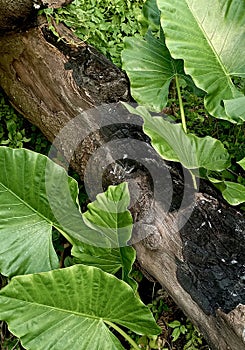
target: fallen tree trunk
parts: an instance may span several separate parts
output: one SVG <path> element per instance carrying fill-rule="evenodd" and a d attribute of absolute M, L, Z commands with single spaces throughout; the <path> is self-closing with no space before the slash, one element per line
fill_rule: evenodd
<path fill-rule="evenodd" d="M 245 256 L 244 251 L 245 235 L 244 228 L 245 220 L 240 212 L 228 206 L 216 192 L 206 185 L 197 192 L 193 189 L 188 174 L 177 166 L 165 164 L 150 146 L 141 129 L 141 119 L 131 115 L 117 103 L 119 100 L 130 101 L 127 76 L 94 49 L 79 40 L 62 24 L 55 26 L 62 40 L 58 41 L 50 31 L 45 19 L 39 19 L 38 25 L 22 32 L 6 34 L 0 38 L 0 84 L 14 106 L 18 110 L 30 121 L 39 127 L 44 134 L 55 146 L 49 155 L 57 158 L 56 149 L 63 153 L 67 163 L 71 164 L 81 177 L 85 177 L 89 194 L 92 200 L 98 188 L 126 180 L 130 182 L 133 203 L 131 209 L 135 222 L 132 242 L 137 250 L 137 258 L 142 268 L 158 280 L 192 321 L 202 332 L 213 350 L 243 350 L 245 346 Z"/>

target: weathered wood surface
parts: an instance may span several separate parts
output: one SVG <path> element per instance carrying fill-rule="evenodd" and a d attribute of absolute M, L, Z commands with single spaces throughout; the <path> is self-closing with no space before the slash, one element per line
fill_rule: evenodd
<path fill-rule="evenodd" d="M 131 210 L 135 221 L 133 241 L 141 267 L 158 280 L 193 322 L 200 328 L 213 350 L 245 350 L 245 256 L 244 252 L 245 238 L 244 226 L 245 220 L 241 212 L 228 206 L 217 193 L 206 185 L 198 193 L 194 191 L 186 172 L 185 181 L 180 167 L 163 163 L 150 146 L 142 133 L 140 119 L 128 113 L 116 103 L 120 100 L 130 100 L 126 75 L 94 49 L 74 37 L 70 31 L 62 25 L 57 26 L 57 30 L 63 39 L 57 43 L 46 23 L 42 18 L 36 27 L 28 29 L 20 33 L 6 34 L 0 38 L 0 84 L 17 110 L 38 127 L 50 141 L 54 141 L 81 177 L 89 170 L 87 180 L 93 198 L 93 189 L 97 188 L 97 177 L 104 186 L 129 179 L 133 197 L 137 194 Z M 100 104 L 111 104 L 100 109 Z M 128 141 L 135 138 L 135 144 Z M 103 173 L 103 181 L 98 177 Z M 163 183 L 157 183 L 164 177 Z M 110 140 L 114 141 L 111 149 Z M 122 159 L 115 164 L 115 159 Z M 136 164 L 129 158 L 137 160 Z M 92 155 L 94 160 L 89 164 Z"/>

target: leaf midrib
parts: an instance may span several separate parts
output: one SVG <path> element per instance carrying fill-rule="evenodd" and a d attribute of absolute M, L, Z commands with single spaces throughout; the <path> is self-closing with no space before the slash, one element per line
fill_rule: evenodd
<path fill-rule="evenodd" d="M 194 13 L 191 9 L 189 5 L 186 0 L 185 1 L 189 10 L 194 18 L 197 25 L 201 32 L 205 38 L 207 43 L 208 43 L 211 50 L 214 54 L 215 57 L 219 63 L 220 66 L 223 71 L 225 76 L 226 76 L 228 81 L 230 82 L 230 78 L 229 80 L 228 78 L 230 75 L 223 64 L 223 63 L 220 58 L 216 51 L 216 50 L 212 43 L 209 39 L 206 32 L 197 18 Z"/>
<path fill-rule="evenodd" d="M 75 311 L 64 309 L 57 307 L 41 303 L 41 304 L 36 302 L 28 301 L 20 299 L 7 296 L 3 295 L 0 295 L 0 298 L 5 298 L 9 300 L 24 303 L 30 305 L 31 305 L 34 307 L 41 307 L 49 309 L 52 309 L 55 313 L 55 311 L 75 315 L 81 317 L 94 319 L 98 320 L 102 320 L 110 321 L 110 319 L 105 318 L 88 314 L 82 313 Z"/>
<path fill-rule="evenodd" d="M 14 197 L 27 207 L 37 215 L 43 219 L 43 220 L 47 222 L 52 226 L 54 226 L 54 224 L 51 220 L 46 217 L 36 209 L 34 208 L 25 201 L 14 192 L 8 187 L 1 182 L 0 185 L 8 192 Z M 11 207 L 11 204 L 10 205 Z"/>

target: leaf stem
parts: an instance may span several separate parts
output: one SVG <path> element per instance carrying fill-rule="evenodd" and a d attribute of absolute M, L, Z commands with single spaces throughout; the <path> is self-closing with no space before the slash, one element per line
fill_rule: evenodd
<path fill-rule="evenodd" d="M 187 133 L 186 120 L 184 111 L 183 102 L 181 94 L 179 82 L 178 75 L 176 75 L 175 78 L 177 91 L 179 103 L 180 108 L 180 112 L 181 116 L 182 126 L 185 132 L 186 133 Z"/>
<path fill-rule="evenodd" d="M 196 191 L 197 190 L 197 186 L 196 177 L 190 169 L 191 178 L 192 176 L 193 186 Z"/>
<path fill-rule="evenodd" d="M 179 82 L 178 76 L 177 73 L 175 77 L 176 85 L 176 86 L 178 97 L 179 102 L 180 110 L 182 125 L 184 132 L 187 133 L 187 129 L 186 122 L 185 114 L 184 110 L 182 97 L 181 94 Z M 192 177 L 194 189 L 197 190 L 197 184 L 195 175 L 190 171 Z"/>
<path fill-rule="evenodd" d="M 109 321 L 105 320 L 102 321 L 107 324 L 113 328 L 119 333 L 132 345 L 134 349 L 139 350 L 139 347 L 138 346 L 130 336 L 119 327 L 115 324 Z"/>

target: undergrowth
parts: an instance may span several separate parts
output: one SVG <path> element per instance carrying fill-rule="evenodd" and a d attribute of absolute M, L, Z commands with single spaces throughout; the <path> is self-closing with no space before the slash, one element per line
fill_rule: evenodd
<path fill-rule="evenodd" d="M 13 148 L 20 148 L 24 147 L 37 152 L 47 155 L 48 153 L 50 144 L 41 132 L 37 127 L 31 124 L 19 113 L 14 109 L 3 92 L 0 89 L 0 145 L 7 146 Z"/>
<path fill-rule="evenodd" d="M 185 112 L 188 132 L 192 133 L 200 137 L 210 136 L 217 139 L 223 143 L 231 156 L 231 167 L 228 169 L 218 173 L 217 176 L 226 180 L 236 181 L 241 184 L 245 185 L 244 175 L 244 171 L 236 162 L 242 159 L 245 155 L 244 141 L 245 135 L 245 130 L 244 125 L 238 124 L 233 124 L 228 121 L 216 118 L 210 115 L 206 110 L 204 106 L 204 96 L 200 91 L 199 94 L 191 92 L 190 87 L 183 83 L 181 90 Z M 180 110 L 179 105 L 179 101 L 174 88 L 170 90 L 170 94 L 168 104 L 163 112 L 170 115 L 174 118 L 176 123 L 181 122 Z M 243 89 L 245 79 L 240 82 L 241 86 Z"/>
<path fill-rule="evenodd" d="M 63 8 L 57 9 L 51 9 L 43 10 L 48 18 L 51 16 L 58 22 L 62 22 L 74 30 L 76 35 L 82 40 L 85 41 L 98 49 L 115 64 L 121 68 L 121 52 L 123 48 L 123 38 L 130 36 L 138 36 L 142 30 L 141 20 L 142 14 L 142 7 L 145 1 L 146 0 L 136 0 L 132 1 L 128 0 L 89 0 L 75 0 L 69 5 Z"/>

